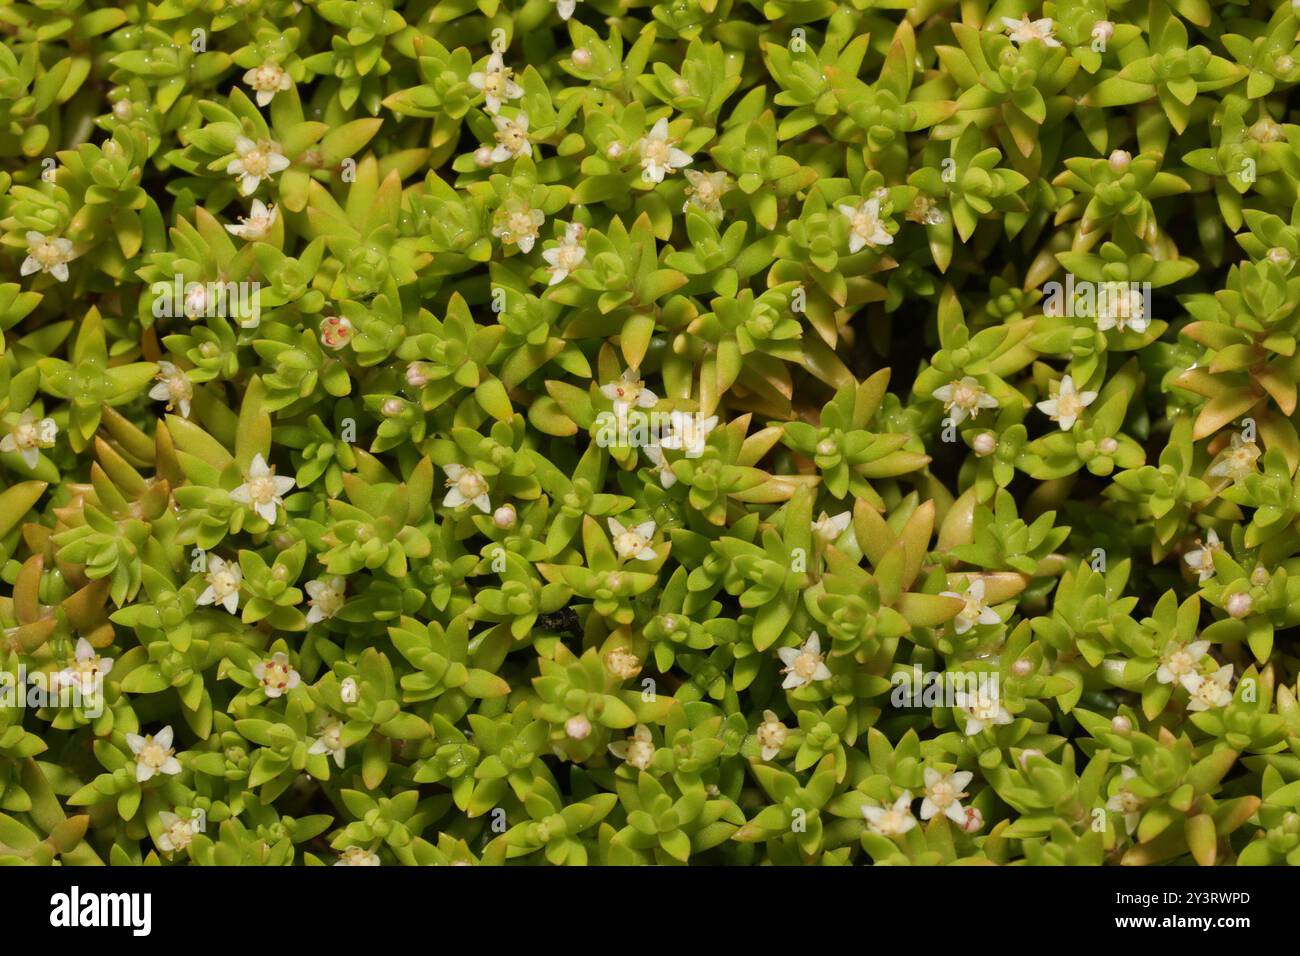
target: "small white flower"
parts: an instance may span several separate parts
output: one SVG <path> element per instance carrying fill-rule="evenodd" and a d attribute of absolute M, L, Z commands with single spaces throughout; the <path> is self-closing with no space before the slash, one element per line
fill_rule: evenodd
<path fill-rule="evenodd" d="M 653 471 L 657 476 L 661 486 L 665 489 L 671 488 L 676 482 L 677 478 L 659 445 L 649 445 L 644 449 L 653 466 Z"/>
<path fill-rule="evenodd" d="M 581 242 L 585 229 L 578 223 L 570 223 L 566 228 L 564 237 L 558 245 L 542 252 L 542 257 L 548 264 L 548 270 L 552 273 L 547 286 L 552 286 L 562 281 L 581 265 L 585 258 L 585 249 Z"/>
<path fill-rule="evenodd" d="M 253 676 L 261 683 L 263 692 L 267 698 L 277 698 L 300 685 L 300 675 L 290 664 L 288 656 L 285 652 L 276 652 L 271 658 L 258 661 L 253 668 Z"/>
<path fill-rule="evenodd" d="M 352 677 L 347 677 L 340 683 L 340 697 L 343 703 L 348 704 L 355 704 L 359 698 L 359 687 L 357 681 Z"/>
<path fill-rule="evenodd" d="M 1040 40 L 1050 47 L 1058 47 L 1062 44 L 1052 36 L 1054 23 L 1050 17 L 1031 21 L 1027 13 L 1019 20 L 1002 16 L 1001 21 L 1007 30 L 1011 40 L 1018 45 L 1036 40 Z"/>
<path fill-rule="evenodd" d="M 79 637 L 75 650 L 75 663 L 59 672 L 57 676 L 59 685 L 75 688 L 82 698 L 89 698 L 98 694 L 102 688 L 103 677 L 112 671 L 114 661 L 110 658 L 100 657 L 87 639 Z"/>
<path fill-rule="evenodd" d="M 689 184 L 685 191 L 686 201 L 683 205 L 683 213 L 692 205 L 716 219 L 722 215 L 721 199 L 732 187 L 725 172 L 720 171 L 711 173 L 687 169 L 683 172 Z"/>
<path fill-rule="evenodd" d="M 158 848 L 168 854 L 186 849 L 191 843 L 196 833 L 201 831 L 200 819 L 194 816 L 183 817 L 171 811 L 163 811 L 158 815 L 162 829 L 157 840 Z"/>
<path fill-rule="evenodd" d="M 330 720 L 321 727 L 320 736 L 312 742 L 308 750 L 309 754 L 326 754 L 332 756 L 336 764 L 340 769 L 345 765 L 346 749 L 342 743 L 341 737 L 344 725 L 338 720 Z"/>
<path fill-rule="evenodd" d="M 283 496 L 295 486 L 295 480 L 286 476 L 276 476 L 259 451 L 245 476 L 245 482 L 230 493 L 232 499 L 251 508 L 268 523 L 274 524 L 277 516 L 277 506 L 283 506 Z"/>
<path fill-rule="evenodd" d="M 250 69 L 244 74 L 243 82 L 256 92 L 256 103 L 263 108 L 272 101 L 277 92 L 283 92 L 291 89 L 292 81 L 288 73 L 277 64 L 268 60 L 259 67 Z"/>
<path fill-rule="evenodd" d="M 1036 407 L 1053 421 L 1058 422 L 1063 431 L 1070 431 L 1081 416 L 1084 409 L 1095 401 L 1098 395 L 1096 391 L 1077 391 L 1071 375 L 1066 374 L 1062 379 L 1055 397 L 1038 403 Z"/>
<path fill-rule="evenodd" d="M 612 537 L 613 545 L 620 559 L 627 560 L 632 559 L 646 561 L 653 560 L 657 555 L 652 546 L 652 539 L 656 529 L 656 522 L 647 521 L 628 529 L 613 517 L 606 520 Z"/>
<path fill-rule="evenodd" d="M 649 767 L 655 751 L 652 735 L 648 727 L 643 724 L 638 724 L 632 736 L 624 740 L 612 742 L 608 746 L 609 751 L 615 756 L 626 761 L 630 765 L 640 770 L 645 770 Z"/>
<path fill-rule="evenodd" d="M 909 808 L 913 798 L 910 791 L 904 791 L 891 807 L 881 807 L 864 805 L 861 810 L 871 832 L 886 837 L 901 836 L 915 827 L 917 823 Z"/>
<path fill-rule="evenodd" d="M 546 220 L 543 212 L 526 204 L 517 202 L 504 205 L 494 214 L 492 234 L 507 244 L 516 244 L 521 252 L 528 253 L 533 249 L 541 227 Z"/>
<path fill-rule="evenodd" d="M 763 714 L 763 722 L 757 727 L 756 736 L 761 749 L 761 756 L 764 761 L 769 761 L 779 755 L 787 739 L 788 729 L 772 710 L 765 710 Z"/>
<path fill-rule="evenodd" d="M 9 432 L 0 438 L 0 452 L 18 453 L 27 468 L 35 468 L 39 462 L 41 449 L 53 447 L 57 434 L 57 425 L 51 417 L 37 419 L 35 413 L 29 409 L 23 412 L 18 421 Z"/>
<path fill-rule="evenodd" d="M 484 70 L 470 73 L 468 80 L 469 84 L 484 94 L 486 111 L 493 114 L 497 113 L 503 103 L 520 98 L 524 95 L 524 90 L 512 79 L 513 71 L 505 65 L 500 53 L 492 53 L 489 58 Z"/>
<path fill-rule="evenodd" d="M 970 581 L 964 595 L 949 591 L 941 592 L 941 596 L 960 598 L 965 602 L 965 606 L 952 621 L 956 634 L 964 634 L 976 625 L 984 625 L 1001 624 L 1001 619 L 996 612 L 985 603 L 985 581 L 981 578 L 975 578 Z"/>
<path fill-rule="evenodd" d="M 961 379 L 935 389 L 931 397 L 944 403 L 945 410 L 951 417 L 954 424 L 960 424 L 968 417 L 972 420 L 977 420 L 980 410 L 998 408 L 998 402 L 979 383 L 973 376 L 966 376 Z"/>
<path fill-rule="evenodd" d="M 1233 675 L 1233 665 L 1225 664 L 1216 671 L 1212 676 L 1206 677 L 1197 673 L 1185 675 L 1181 678 L 1182 685 L 1190 694 L 1188 711 L 1203 711 L 1226 706 L 1232 702 L 1231 684 Z"/>
<path fill-rule="evenodd" d="M 1115 25 L 1112 21 L 1106 20 L 1098 20 L 1094 24 L 1090 33 L 1091 40 L 1100 41 L 1104 50 L 1104 45 L 1114 36 L 1115 30 Z"/>
<path fill-rule="evenodd" d="M 227 173 L 236 177 L 239 181 L 239 194 L 247 196 L 255 192 L 261 182 L 289 167 L 290 161 L 278 151 L 279 147 L 269 143 L 257 143 L 243 136 L 236 138 L 235 146 L 237 158 L 231 161 L 227 167 Z"/>
<path fill-rule="evenodd" d="M 125 738 L 128 746 L 136 758 L 136 782 L 145 782 L 158 774 L 175 775 L 180 773 L 182 769 L 181 765 L 174 755 L 172 729 L 170 725 L 161 729 L 157 734 L 143 737 L 133 733 L 128 733 Z"/>
<path fill-rule="evenodd" d="M 1209 650 L 1210 641 L 1193 641 L 1184 645 L 1171 641 L 1165 648 L 1159 660 L 1159 666 L 1156 674 L 1158 682 L 1166 684 L 1181 683 L 1185 677 L 1197 674 L 1199 670 L 1199 663 Z"/>
<path fill-rule="evenodd" d="M 638 145 L 643 179 L 648 182 L 661 183 L 667 175 L 692 163 L 694 158 L 674 146 L 675 141 L 668 138 L 668 122 L 666 118 L 661 118 L 655 123 L 650 132 L 639 140 Z"/>
<path fill-rule="evenodd" d="M 1125 765 L 1121 767 L 1121 787 L 1107 800 L 1106 809 L 1122 816 L 1127 834 L 1131 835 L 1135 832 L 1140 821 L 1142 805 L 1142 799 L 1135 795 L 1128 787 L 1128 782 L 1137 777 L 1137 773 L 1132 767 Z"/>
<path fill-rule="evenodd" d="M 825 663 L 821 652 L 819 634 L 812 632 L 804 644 L 798 648 L 786 647 L 778 649 L 778 657 L 787 666 L 780 672 L 786 675 L 782 685 L 783 689 L 794 689 L 816 681 L 826 680 L 833 675 Z"/>
<path fill-rule="evenodd" d="M 1151 323 L 1151 317 L 1146 314 L 1146 301 L 1140 289 L 1129 283 L 1105 283 L 1097 292 L 1096 326 L 1100 332 L 1115 329 L 1121 332 L 1131 329 L 1140 334 L 1146 332 Z"/>
<path fill-rule="evenodd" d="M 833 543 L 848 529 L 852 520 L 852 514 L 848 510 L 832 517 L 823 511 L 813 525 L 814 534 L 822 541 L 827 544 Z"/>
<path fill-rule="evenodd" d="M 1240 482 L 1250 475 L 1256 473 L 1256 463 L 1262 453 L 1254 441 L 1243 441 L 1238 433 L 1232 434 L 1229 447 L 1220 453 L 1219 460 L 1211 466 L 1208 472 L 1210 477 L 1227 478 L 1234 482 Z"/>
<path fill-rule="evenodd" d="M 456 508 L 471 504 L 487 515 L 492 510 L 489 498 L 489 487 L 485 478 L 475 469 L 453 463 L 445 466 L 447 478 L 445 485 L 449 489 L 443 501 L 444 506 Z"/>
<path fill-rule="evenodd" d="M 494 163 L 501 163 L 522 156 L 532 156 L 532 146 L 528 137 L 529 121 L 527 115 L 520 113 L 513 120 L 500 115 L 493 115 L 492 119 L 496 129 L 495 137 L 497 144 L 492 151 L 491 157 Z"/>
<path fill-rule="evenodd" d="M 928 766 L 924 770 L 924 798 L 920 811 L 920 819 L 928 820 L 937 815 L 943 815 L 960 825 L 966 823 L 966 813 L 960 801 L 968 795 L 964 790 L 973 778 L 973 773 L 969 771 L 957 771 L 944 773 Z"/>
<path fill-rule="evenodd" d="M 988 726 L 999 726 L 1009 724 L 1013 721 L 1013 717 L 997 697 L 987 692 L 972 694 L 963 692 L 958 695 L 957 705 L 966 715 L 965 735 L 972 736 L 979 734 Z"/>
<path fill-rule="evenodd" d="M 207 571 L 205 577 L 208 585 L 196 601 L 199 606 L 222 605 L 231 615 L 237 612 L 239 592 L 242 582 L 242 570 L 236 562 L 228 563 L 218 556 L 210 554 L 207 559 Z"/>
<path fill-rule="evenodd" d="M 334 617 L 343 606 L 345 601 L 345 577 L 335 576 L 330 578 L 310 581 L 304 585 L 309 598 L 310 609 L 306 617 L 307 623 L 312 624 Z"/>
<path fill-rule="evenodd" d="M 850 228 L 849 249 L 851 254 L 855 254 L 866 246 L 874 247 L 893 244 L 893 237 L 886 230 L 879 217 L 880 205 L 879 199 L 873 197 L 866 200 L 856 207 L 841 203 L 837 207 L 838 211 L 848 219 Z"/>
<path fill-rule="evenodd" d="M 706 442 L 708 436 L 718 424 L 718 416 L 703 418 L 697 413 L 678 411 L 671 411 L 669 417 L 670 430 L 659 443 L 662 448 L 683 451 L 688 458 L 697 458 L 703 454 Z"/>
<path fill-rule="evenodd" d="M 362 847 L 352 846 L 343 851 L 333 865 L 338 866 L 382 866 L 379 856 L 375 853 Z"/>
<path fill-rule="evenodd" d="M 178 409 L 182 417 L 189 418 L 194 387 L 186 374 L 172 363 L 164 360 L 159 362 L 160 371 L 156 377 L 157 381 L 150 390 L 149 397 L 154 400 L 165 401 L 167 411 Z"/>
<path fill-rule="evenodd" d="M 575 11 L 578 0 L 551 0 L 557 4 L 557 11 L 562 20 L 568 21 Z"/>
<path fill-rule="evenodd" d="M 613 402 L 615 412 L 622 419 L 632 407 L 651 408 L 658 403 L 658 398 L 653 392 L 645 388 L 637 369 L 627 368 L 618 380 L 601 386 L 601 393 Z"/>
<path fill-rule="evenodd" d="M 640 672 L 642 663 L 641 658 L 625 647 L 619 646 L 610 650 L 604 657 L 604 664 L 610 673 L 621 680 L 628 680 L 634 678 Z"/>
<path fill-rule="evenodd" d="M 275 206 L 265 204 L 259 199 L 254 199 L 252 203 L 249 216 L 240 218 L 240 224 L 234 225 L 226 225 L 225 229 L 231 234 L 247 241 L 260 240 L 266 236 L 276 221 L 277 213 Z"/>
<path fill-rule="evenodd" d="M 37 231 L 27 231 L 26 236 L 28 254 L 20 268 L 20 275 L 25 276 L 39 271 L 53 275 L 56 280 L 64 283 L 69 277 L 68 264 L 76 257 L 72 242 L 66 238 L 54 237 L 46 237 Z"/>
<path fill-rule="evenodd" d="M 1184 554 L 1184 560 L 1188 567 L 1198 575 L 1198 583 L 1204 583 L 1214 577 L 1215 573 L 1213 558 L 1214 552 L 1223 550 L 1223 546 L 1216 531 L 1210 528 L 1201 547 L 1189 551 Z"/>

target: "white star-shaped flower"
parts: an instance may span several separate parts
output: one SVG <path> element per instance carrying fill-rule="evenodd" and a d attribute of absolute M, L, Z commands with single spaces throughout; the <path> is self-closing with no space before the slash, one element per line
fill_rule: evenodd
<path fill-rule="evenodd" d="M 1159 660 L 1159 666 L 1156 674 L 1158 682 L 1168 684 L 1181 683 L 1184 678 L 1199 673 L 1199 661 L 1204 658 L 1210 647 L 1210 641 L 1193 641 L 1186 644 L 1171 642 L 1166 646 Z"/>
<path fill-rule="evenodd" d="M 849 240 L 849 249 L 851 254 L 855 254 L 867 246 L 874 247 L 893 244 L 893 236 L 888 233 L 879 217 L 880 203 L 879 199 L 873 197 L 864 201 L 856 207 L 841 203 L 837 207 L 838 211 L 848 219 L 850 231 Z"/>
<path fill-rule="evenodd" d="M 1013 720 L 1012 716 L 996 695 L 985 692 L 971 694 L 963 692 L 958 695 L 957 706 L 966 713 L 965 735 L 970 736 L 977 735 L 987 727 L 1010 724 Z"/>
<path fill-rule="evenodd" d="M 136 782 L 145 782 L 158 774 L 175 775 L 181 772 L 182 766 L 174 755 L 172 729 L 170 725 L 161 729 L 157 734 L 143 737 L 133 733 L 126 733 L 125 738 L 128 746 L 136 758 Z"/>
<path fill-rule="evenodd" d="M 1071 375 L 1067 374 L 1062 379 L 1055 397 L 1037 403 L 1036 407 L 1053 421 L 1058 422 L 1062 431 L 1070 431 L 1081 416 L 1085 408 L 1094 402 L 1099 394 L 1095 391 L 1077 391 Z"/>
<path fill-rule="evenodd" d="M 200 606 L 219 605 L 232 614 L 237 613 L 239 592 L 242 582 L 242 570 L 238 564 L 233 562 L 228 563 L 218 556 L 210 554 L 207 559 L 207 570 L 205 576 L 207 587 L 200 595 L 196 603 Z"/>
<path fill-rule="evenodd" d="M 504 64 L 503 57 L 498 53 L 491 53 L 484 70 L 470 73 L 468 80 L 469 84 L 484 94 L 486 111 L 495 114 L 504 102 L 521 98 L 525 91 L 512 79 L 513 71 Z"/>
<path fill-rule="evenodd" d="M 982 625 L 1001 624 L 1001 619 L 996 612 L 985 603 L 985 581 L 981 578 L 974 578 L 968 585 L 964 595 L 951 591 L 941 592 L 941 596 L 952 597 L 962 599 L 965 603 L 964 607 L 953 620 L 953 626 L 956 634 L 964 634 L 977 624 Z"/>
<path fill-rule="evenodd" d="M 471 504 L 486 514 L 491 512 L 488 483 L 481 473 L 474 469 L 455 463 L 445 465 L 447 493 L 443 501 L 444 506 L 456 508 Z"/>
<path fill-rule="evenodd" d="M 0 452 L 17 453 L 28 468 L 35 468 L 39 462 L 41 449 L 53 447 L 57 434 L 57 425 L 51 417 L 38 419 L 33 411 L 29 409 L 20 414 L 18 421 L 9 432 L 0 438 Z"/>
<path fill-rule="evenodd" d="M 786 675 L 782 685 L 783 689 L 794 689 L 816 681 L 826 680 L 831 677 L 832 673 L 825 663 L 821 652 L 819 634 L 812 632 L 804 644 L 798 648 L 786 647 L 778 649 L 778 657 L 786 665 L 781 672 Z"/>
<path fill-rule="evenodd" d="M 613 517 L 606 519 L 612 538 L 612 542 L 616 552 L 621 559 L 626 560 L 632 559 L 644 561 L 652 560 L 657 556 L 652 546 L 652 540 L 656 530 L 656 522 L 647 521 L 630 528 L 624 526 Z"/>
<path fill-rule="evenodd" d="M 188 419 L 190 415 L 193 386 L 186 374 L 172 363 L 164 360 L 158 363 L 160 370 L 155 383 L 148 394 L 151 399 L 167 402 L 166 408 L 169 412 L 174 409 L 179 410 L 181 416 Z"/>
<path fill-rule="evenodd" d="M 310 608 L 306 617 L 307 623 L 312 624 L 334 617 L 344 605 L 346 581 L 343 576 L 334 576 L 330 578 L 310 581 L 305 584 L 305 589 L 309 597 Z"/>
<path fill-rule="evenodd" d="M 1232 702 L 1231 682 L 1233 675 L 1233 665 L 1225 664 L 1213 674 L 1207 677 L 1198 673 L 1184 675 L 1181 679 L 1182 686 L 1190 693 L 1188 710 L 1195 712 L 1224 707 Z"/>
<path fill-rule="evenodd" d="M 1050 47 L 1058 47 L 1062 44 L 1052 36 L 1054 24 L 1052 18 L 1044 18 L 1031 21 L 1027 13 L 1019 20 L 1006 17 L 1001 17 L 1001 22 L 1007 30 L 1011 40 L 1018 45 L 1036 40 L 1040 40 Z"/>
<path fill-rule="evenodd" d="M 571 223 L 566 226 L 565 235 L 559 244 L 542 252 L 542 257 L 548 264 L 551 275 L 547 286 L 553 286 L 562 281 L 581 265 L 585 258 L 585 249 L 581 242 L 585 229 L 580 223 Z"/>
<path fill-rule="evenodd" d="M 227 173 L 236 177 L 239 181 L 239 191 L 241 195 L 248 196 L 255 192 L 261 182 L 269 179 L 290 166 L 290 161 L 278 151 L 278 147 L 268 143 L 257 143 L 243 136 L 236 138 L 235 147 L 237 158 L 231 161 L 227 167 Z"/>
<path fill-rule="evenodd" d="M 29 253 L 20 266 L 20 275 L 25 276 L 39 271 L 53 275 L 57 281 L 66 282 L 69 277 L 68 263 L 76 257 L 72 242 L 66 238 L 56 237 L 47 237 L 36 231 L 28 231 L 25 236 Z"/>
<path fill-rule="evenodd" d="M 643 179 L 649 182 L 661 183 L 667 175 L 692 163 L 694 158 L 673 145 L 676 141 L 668 138 L 668 122 L 666 118 L 661 118 L 655 123 L 650 132 L 639 140 L 638 145 Z"/>
<path fill-rule="evenodd" d="M 274 524 L 277 517 L 277 506 L 283 506 L 283 495 L 289 492 L 295 485 L 295 480 L 289 477 L 275 475 L 259 451 L 255 456 L 245 477 L 245 482 L 230 493 L 232 499 L 251 508 L 268 523 Z"/>
<path fill-rule="evenodd" d="M 1223 545 L 1215 529 L 1210 529 L 1207 534 L 1201 547 L 1189 551 L 1184 554 L 1184 560 L 1190 569 L 1198 574 L 1198 583 L 1204 583 L 1214 577 L 1215 571 L 1213 557 L 1216 550 L 1223 550 Z"/>
<path fill-rule="evenodd" d="M 968 795 L 964 790 L 973 778 L 973 773 L 969 771 L 957 771 L 944 773 L 928 766 L 924 770 L 924 798 L 920 811 L 920 818 L 927 821 L 937 815 L 943 815 L 961 826 L 966 823 L 967 815 L 960 801 Z"/>
<path fill-rule="evenodd" d="M 886 837 L 901 836 L 915 827 L 917 823 L 909 808 L 913 798 L 910 791 L 904 791 L 891 807 L 883 807 L 864 805 L 861 810 L 871 832 Z"/>
<path fill-rule="evenodd" d="M 703 418 L 697 413 L 674 410 L 669 415 L 670 431 L 658 442 L 662 448 L 683 451 L 688 458 L 700 457 L 703 453 L 708 436 L 718 424 L 718 416 Z"/>
<path fill-rule="evenodd" d="M 532 147 L 528 136 L 529 120 L 526 114 L 520 113 L 512 119 L 499 115 L 493 115 L 492 119 L 496 128 L 495 137 L 498 144 L 492 149 L 491 156 L 494 163 L 501 163 L 522 156 L 532 156 Z"/>
<path fill-rule="evenodd" d="M 269 104 L 277 93 L 289 90 L 293 83 L 288 73 L 277 64 L 268 60 L 259 67 L 251 68 L 244 74 L 243 82 L 255 91 L 257 105 L 263 107 Z"/>
<path fill-rule="evenodd" d="M 276 220 L 277 212 L 274 205 L 268 205 L 255 198 L 252 203 L 249 216 L 240 218 L 240 224 L 226 225 L 225 229 L 231 234 L 247 241 L 255 241 L 266 237 Z"/>
<path fill-rule="evenodd" d="M 644 387 L 644 383 L 639 377 L 638 369 L 627 368 L 618 380 L 601 386 L 601 393 L 613 402 L 615 412 L 622 419 L 632 407 L 651 408 L 658 403 L 658 398 L 655 393 Z"/>
<path fill-rule="evenodd" d="M 74 688 L 82 698 L 89 698 L 101 692 L 103 677 L 112 671 L 114 663 L 113 659 L 99 656 L 94 648 L 86 638 L 78 638 L 75 650 L 75 662 L 70 666 L 58 672 L 58 685 Z"/>
<path fill-rule="evenodd" d="M 980 410 L 998 408 L 998 402 L 980 384 L 973 376 L 966 376 L 961 379 L 935 389 L 931 394 L 932 398 L 944 403 L 945 412 L 949 414 L 954 424 L 961 424 L 968 416 L 972 421 L 977 419 Z"/>

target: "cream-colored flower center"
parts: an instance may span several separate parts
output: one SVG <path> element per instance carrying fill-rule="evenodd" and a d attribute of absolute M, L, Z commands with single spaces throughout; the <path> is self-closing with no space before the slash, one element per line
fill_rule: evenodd
<path fill-rule="evenodd" d="M 264 662 L 264 667 L 261 682 L 264 687 L 286 689 L 289 681 L 291 669 L 287 662 L 283 662 L 273 659 Z"/>
<path fill-rule="evenodd" d="M 251 84 L 252 88 L 259 91 L 278 91 L 285 72 L 278 65 L 271 63 L 266 63 L 258 69 Z"/>
<path fill-rule="evenodd" d="M 165 748 L 155 742 L 154 738 L 150 736 L 146 740 L 137 757 L 138 762 L 159 772 L 173 752 L 172 748 Z"/>
<path fill-rule="evenodd" d="M 1141 808 L 1141 799 L 1125 788 L 1121 788 L 1116 794 L 1117 800 L 1122 813 L 1127 814 L 1138 812 Z"/>
<path fill-rule="evenodd" d="M 475 470 L 465 470 L 455 482 L 455 486 L 462 496 L 470 500 L 474 499 L 487 492 L 487 485 L 485 479 Z"/>
<path fill-rule="evenodd" d="M 869 239 L 874 236 L 878 227 L 878 218 L 865 210 L 859 210 L 853 214 L 850 221 L 852 230 L 855 234 L 864 239 Z"/>
<path fill-rule="evenodd" d="M 208 581 L 219 599 L 239 591 L 239 581 L 231 570 L 224 568 L 222 570 L 214 572 L 208 575 Z"/>
<path fill-rule="evenodd" d="M 806 680 L 811 680 L 822 662 L 821 655 L 802 650 L 796 657 L 791 666 L 792 671 L 800 677 Z"/>
<path fill-rule="evenodd" d="M 626 754 L 626 762 L 640 769 L 644 770 L 650 765 L 655 749 L 652 742 L 641 739 L 634 738 L 628 742 Z"/>
<path fill-rule="evenodd" d="M 1197 662 L 1195 658 L 1183 648 L 1169 655 L 1166 665 L 1171 673 L 1176 677 L 1181 677 L 1191 673 L 1195 670 Z"/>
<path fill-rule="evenodd" d="M 51 239 L 43 239 L 28 251 L 44 269 L 48 269 L 65 261 L 65 256 L 56 243 Z"/>
<path fill-rule="evenodd" d="M 958 382 L 954 386 L 950 406 L 969 410 L 977 409 L 983 389 L 977 385 Z"/>
<path fill-rule="evenodd" d="M 166 832 L 174 850 L 181 850 L 187 848 L 192 842 L 195 833 L 193 821 L 181 819 L 173 823 L 167 828 Z"/>
<path fill-rule="evenodd" d="M 584 258 L 584 250 L 578 245 L 565 243 L 557 249 L 557 261 L 555 267 L 567 271 L 571 271 L 579 266 Z"/>
<path fill-rule="evenodd" d="M 642 150 L 643 162 L 648 165 L 663 166 L 669 166 L 671 146 L 667 139 L 647 138 L 643 144 Z"/>
<path fill-rule="evenodd" d="M 342 592 L 326 585 L 311 601 L 311 605 L 321 611 L 324 616 L 333 617 L 343 605 L 344 601 Z"/>
<path fill-rule="evenodd" d="M 265 178 L 269 172 L 269 157 L 261 148 L 254 148 L 241 157 L 242 166 L 246 174 L 259 178 Z"/>
<path fill-rule="evenodd" d="M 614 546 L 620 555 L 632 555 L 638 553 L 649 544 L 649 540 L 639 534 L 635 530 L 629 529 L 614 538 Z"/>
<path fill-rule="evenodd" d="M 269 476 L 250 477 L 247 482 L 250 500 L 255 504 L 265 504 L 272 503 L 276 497 L 276 489 L 273 477 Z"/>
<path fill-rule="evenodd" d="M 758 741 L 764 749 L 780 749 L 784 744 L 787 734 L 787 729 L 779 722 L 772 721 L 761 723 L 757 729 Z"/>
<path fill-rule="evenodd" d="M 988 697 L 980 697 L 975 700 L 968 709 L 971 716 L 980 721 L 991 721 L 999 715 L 1000 705 L 998 701 Z"/>
<path fill-rule="evenodd" d="M 486 95 L 501 99 L 506 97 L 511 71 L 506 70 L 488 72 L 484 78 L 483 90 Z"/>
<path fill-rule="evenodd" d="M 952 784 L 946 779 L 938 782 L 927 791 L 928 798 L 934 805 L 942 810 L 953 804 L 958 799 L 956 791 Z"/>
<path fill-rule="evenodd" d="M 516 124 L 509 124 L 496 132 L 495 139 L 513 153 L 521 153 L 528 141 L 526 132 Z"/>

